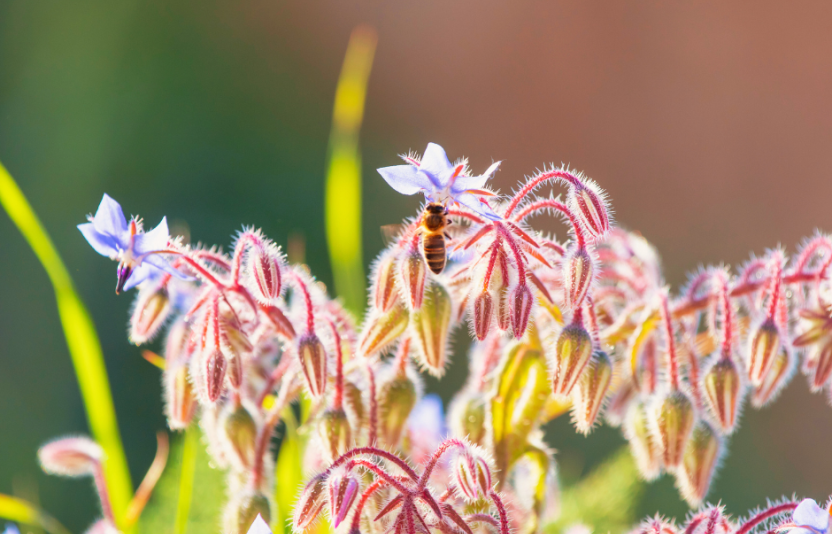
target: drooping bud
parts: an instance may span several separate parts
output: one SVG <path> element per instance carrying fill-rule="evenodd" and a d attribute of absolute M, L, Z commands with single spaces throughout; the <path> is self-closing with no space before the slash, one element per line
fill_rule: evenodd
<path fill-rule="evenodd" d="M 702 381 L 706 404 L 715 421 L 723 433 L 730 434 L 734 431 L 743 394 L 742 379 L 736 365 L 730 357 L 717 357 L 717 359 L 704 375 Z"/>
<path fill-rule="evenodd" d="M 373 277 L 373 304 L 376 310 L 383 312 L 389 311 L 395 304 L 399 297 L 399 292 L 396 283 L 396 273 L 395 256 L 393 251 L 388 250 L 381 255 L 374 266 Z"/>
<path fill-rule="evenodd" d="M 585 247 L 579 247 L 569 251 L 563 260 L 563 268 L 562 272 L 565 302 L 567 308 L 574 309 L 582 303 L 590 286 L 594 273 L 593 261 L 588 251 Z"/>
<path fill-rule="evenodd" d="M 257 300 L 266 305 L 276 305 L 283 289 L 282 276 L 282 271 L 285 267 L 285 260 L 279 248 L 267 239 L 251 247 L 246 267 L 249 280 L 249 288 Z"/>
<path fill-rule="evenodd" d="M 650 431 L 648 412 L 644 403 L 640 401 L 634 401 L 630 406 L 623 422 L 624 433 L 629 443 L 638 468 L 643 478 L 648 481 L 653 480 L 659 476 L 662 463 L 662 453 L 660 444 Z"/>
<path fill-rule="evenodd" d="M 712 427 L 707 422 L 700 420 L 695 425 L 684 451 L 681 467 L 677 472 L 677 481 L 680 491 L 687 502 L 693 507 L 698 507 L 706 496 L 716 467 L 719 459 L 722 444 L 720 438 Z"/>
<path fill-rule="evenodd" d="M 346 518 L 358 495 L 360 486 L 358 479 L 352 472 L 348 472 L 342 469 L 338 469 L 329 476 L 327 484 L 328 488 L 330 512 L 330 517 L 333 528 L 337 528 Z"/>
<path fill-rule="evenodd" d="M 645 395 L 649 395 L 656 391 L 658 380 L 658 351 L 655 336 L 651 335 L 643 344 L 643 346 L 638 356 L 637 365 L 634 376 L 640 392 Z"/>
<path fill-rule="evenodd" d="M 404 373 L 396 373 L 393 377 L 380 385 L 377 395 L 378 411 L 379 438 L 382 443 L 390 447 L 396 447 L 408 418 L 417 400 L 416 384 Z"/>
<path fill-rule="evenodd" d="M 722 506 L 710 506 L 692 516 L 685 527 L 684 534 L 732 534 L 738 529 L 725 514 Z"/>
<path fill-rule="evenodd" d="M 346 413 L 343 409 L 328 409 L 323 412 L 318 422 L 318 431 L 325 454 L 330 461 L 342 455 L 353 445 L 351 429 Z"/>
<path fill-rule="evenodd" d="M 237 354 L 233 354 L 228 360 L 228 366 L 227 371 L 228 381 L 231 387 L 235 390 L 239 390 L 243 379 L 243 373 L 242 360 L 241 356 Z"/>
<path fill-rule="evenodd" d="M 185 430 L 193 419 L 196 407 L 196 397 L 188 375 L 188 367 L 181 362 L 168 362 L 163 374 L 163 379 L 165 394 L 165 409 L 168 421 L 168 425 L 171 430 Z"/>
<path fill-rule="evenodd" d="M 485 397 L 482 393 L 475 391 L 468 391 L 457 396 L 454 400 L 449 411 L 450 415 L 449 417 L 450 425 L 454 435 L 459 436 L 466 436 L 468 440 L 475 444 L 481 444 L 486 436 L 486 428 L 485 424 L 486 410 L 486 401 Z"/>
<path fill-rule="evenodd" d="M 502 288 L 497 291 L 497 307 L 496 311 L 497 325 L 500 330 L 504 332 L 512 328 L 512 322 L 510 308 L 510 291 L 506 288 Z"/>
<path fill-rule="evenodd" d="M 364 405 L 363 392 L 356 384 L 348 380 L 344 380 L 343 406 L 349 418 L 356 429 L 363 428 L 367 417 L 366 409 Z"/>
<path fill-rule="evenodd" d="M 370 356 L 384 349 L 400 337 L 407 327 L 409 320 L 409 313 L 405 304 L 397 303 L 389 312 L 371 312 L 368 316 L 362 329 L 362 333 L 359 343 L 359 353 L 364 356 Z"/>
<path fill-rule="evenodd" d="M 568 197 L 568 203 L 571 210 L 576 216 L 581 226 L 587 233 L 596 238 L 602 237 L 610 228 L 609 214 L 606 200 L 604 195 L 595 183 L 591 181 L 585 181 L 578 183 L 572 183 Z"/>
<path fill-rule="evenodd" d="M 250 532 L 250 529 L 259 515 L 267 524 L 271 519 L 271 504 L 267 496 L 256 490 L 245 490 L 241 493 L 233 496 L 226 506 L 223 516 L 224 532 L 245 533 Z"/>
<path fill-rule="evenodd" d="M 638 526 L 635 529 L 631 530 L 629 534 L 678 534 L 678 531 L 673 523 L 667 521 L 658 515 L 655 517 L 644 521 Z"/>
<path fill-rule="evenodd" d="M 274 306 L 266 307 L 266 312 L 267 316 L 274 327 L 278 334 L 289 340 L 295 339 L 296 334 L 293 326 L 282 310 Z"/>
<path fill-rule="evenodd" d="M 419 361 L 431 374 L 438 377 L 444 374 L 449 331 L 453 306 L 448 291 L 439 283 L 432 283 L 425 293 L 426 297 L 421 308 L 413 312 L 411 318 L 411 326 L 417 349 L 416 353 Z"/>
<path fill-rule="evenodd" d="M 562 330 L 557 341 L 553 364 L 554 368 L 553 377 L 553 390 L 555 395 L 568 396 L 572 391 L 592 354 L 592 342 L 589 334 L 583 325 L 579 323 L 573 322 Z"/>
<path fill-rule="evenodd" d="M 418 310 L 422 305 L 424 297 L 427 267 L 424 259 L 421 253 L 416 246 L 410 246 L 402 255 L 399 261 L 399 275 L 405 301 L 408 307 L 412 310 Z"/>
<path fill-rule="evenodd" d="M 684 452 L 696 419 L 693 404 L 686 394 L 679 390 L 672 390 L 658 397 L 652 407 L 650 414 L 651 418 L 650 422 L 651 430 L 661 449 L 663 464 L 669 469 L 675 468 L 681 464 Z"/>
<path fill-rule="evenodd" d="M 818 347 L 814 356 L 815 364 L 814 371 L 810 385 L 812 392 L 819 392 L 829 381 L 831 375 L 832 377 L 832 341 Z"/>
<path fill-rule="evenodd" d="M 129 337 L 131 342 L 138 345 L 151 341 L 156 335 L 169 316 L 171 308 L 167 289 L 164 287 L 147 290 L 143 290 L 139 292 L 131 315 Z"/>
<path fill-rule="evenodd" d="M 476 336 L 479 341 L 483 341 L 487 336 L 493 319 L 494 313 L 493 298 L 489 293 L 484 291 L 475 298 L 473 304 L 473 315 L 474 331 Z"/>
<path fill-rule="evenodd" d="M 72 437 L 55 440 L 42 446 L 37 453 L 42 469 L 47 473 L 60 476 L 73 477 L 92 475 L 100 465 L 104 458 L 104 451 L 97 443 L 86 437 Z"/>
<path fill-rule="evenodd" d="M 608 355 L 603 350 L 595 350 L 581 375 L 572 393 L 573 406 L 572 411 L 572 416 L 578 431 L 586 436 L 591 430 L 603 405 L 612 377 L 612 363 Z"/>
<path fill-rule="evenodd" d="M 235 407 L 231 405 L 224 410 L 220 418 L 220 424 L 221 428 L 220 439 L 228 453 L 227 456 L 233 459 L 243 470 L 251 466 L 254 460 L 258 427 L 251 413 L 244 405 L 241 404 Z"/>
<path fill-rule="evenodd" d="M 205 400 L 210 403 L 214 403 L 218 400 L 224 389 L 224 383 L 227 366 L 227 360 L 220 350 L 212 350 L 204 360 L 202 375 L 203 385 L 202 389 L 204 392 Z"/>
<path fill-rule="evenodd" d="M 777 326 L 772 318 L 767 318 L 750 338 L 750 344 L 748 358 L 748 372 L 751 383 L 755 386 L 760 386 L 769 370 L 780 347 L 780 334 Z"/>
<path fill-rule="evenodd" d="M 491 469 L 484 457 L 476 451 L 471 451 L 467 450 L 456 457 L 453 468 L 455 484 L 464 498 L 470 502 L 474 502 L 482 498 L 487 496 L 492 487 L 492 482 Z"/>
<path fill-rule="evenodd" d="M 304 488 L 299 496 L 294 509 L 293 518 L 293 531 L 297 534 L 301 534 L 317 517 L 325 504 L 326 498 L 326 489 L 325 478 L 319 474 L 311 479 Z"/>
<path fill-rule="evenodd" d="M 509 311 L 514 337 L 519 340 L 525 333 L 528 324 L 531 311 L 534 302 L 534 298 L 527 284 L 521 284 L 510 291 L 509 300 Z"/>
<path fill-rule="evenodd" d="M 781 347 L 768 372 L 765 376 L 762 384 L 754 389 L 751 402 L 755 408 L 763 407 L 774 400 L 788 383 L 797 365 L 797 359 L 792 351 L 787 350 L 785 347 Z"/>
<path fill-rule="evenodd" d="M 308 332 L 299 339 L 297 350 L 299 358 L 308 390 L 313 398 L 318 398 L 324 393 L 327 380 L 327 358 L 325 350 L 319 338 L 313 332 Z"/>

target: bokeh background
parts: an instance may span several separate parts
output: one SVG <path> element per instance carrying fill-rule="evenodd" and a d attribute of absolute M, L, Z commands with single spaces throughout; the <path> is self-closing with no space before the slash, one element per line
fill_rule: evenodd
<path fill-rule="evenodd" d="M 642 232 L 662 253 L 668 282 L 677 287 L 699 263 L 736 263 L 779 243 L 790 249 L 817 228 L 832 230 L 832 3 L 824 2 L 662 2 L 441 0 L 341 2 L 126 0 L 118 1 L 0 0 L 0 158 L 27 194 L 65 260 L 100 332 L 134 481 L 140 479 L 153 457 L 156 430 L 164 427 L 158 373 L 125 338 L 130 296 L 114 296 L 115 265 L 92 252 L 75 228 L 107 192 L 154 225 L 164 214 L 199 241 L 228 245 L 242 224 L 255 224 L 284 246 L 291 233 L 305 236 L 309 266 L 325 283 L 331 280 L 323 227 L 323 184 L 334 91 L 349 34 L 359 22 L 375 26 L 379 37 L 362 131 L 365 259 L 368 263 L 383 244 L 378 229 L 416 211 L 419 200 L 394 194 L 372 169 L 396 163 L 395 155 L 434 141 L 444 145 L 452 158 L 468 155 L 476 172 L 498 159 L 504 162 L 495 184 L 505 190 L 544 164 L 566 162 L 596 178 L 610 193 L 619 224 Z M 84 414 L 48 280 L 33 254 L 4 214 L 0 217 L 0 491 L 36 499 L 75 532 L 89 524 L 97 511 L 87 483 L 44 476 L 36 465 L 35 448 L 54 436 L 87 431 Z M 787 492 L 823 499 L 832 491 L 832 409 L 798 377 L 771 409 L 747 412 L 711 494 L 736 514 Z M 576 436 L 565 417 L 548 428 L 547 441 L 559 451 L 562 483 L 570 484 L 624 443 L 617 430 L 603 427 L 587 438 Z M 639 512 L 683 515 L 686 509 L 667 478 L 649 486 Z M 428 387 L 447 397 L 466 378 L 462 350 L 449 377 Z"/>

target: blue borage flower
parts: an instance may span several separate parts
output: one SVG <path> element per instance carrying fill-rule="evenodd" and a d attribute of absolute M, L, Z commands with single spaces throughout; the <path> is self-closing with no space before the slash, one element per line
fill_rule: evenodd
<path fill-rule="evenodd" d="M 108 195 L 104 194 L 96 214 L 88 217 L 89 222 L 78 225 L 78 228 L 95 251 L 118 262 L 116 294 L 130 289 L 149 278 L 165 272 L 183 279 L 190 279 L 172 267 L 161 254 L 168 253 L 169 232 L 165 216 L 153 230 L 144 234 L 140 220 L 134 217 L 128 222 L 124 215 L 120 204 Z"/>
<path fill-rule="evenodd" d="M 801 501 L 793 513 L 792 518 L 793 525 L 786 525 L 785 530 L 790 534 L 829 534 L 830 530 L 830 516 L 831 510 L 825 510 L 819 506 L 815 500 L 808 498 Z"/>
<path fill-rule="evenodd" d="M 486 196 L 494 196 L 494 193 L 484 188 L 487 181 L 499 167 L 500 162 L 493 163 L 484 174 L 477 176 L 467 176 L 465 162 L 451 164 L 443 148 L 437 144 L 429 143 L 421 160 L 411 156 L 401 156 L 409 164 L 386 167 L 377 169 L 380 174 L 393 189 L 408 196 L 422 191 L 429 201 L 444 204 L 450 202 L 460 204 L 489 219 L 497 221 L 501 219 L 481 197 Z"/>

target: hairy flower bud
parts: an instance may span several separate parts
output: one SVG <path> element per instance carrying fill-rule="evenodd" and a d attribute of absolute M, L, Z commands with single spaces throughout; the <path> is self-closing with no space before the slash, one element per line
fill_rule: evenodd
<path fill-rule="evenodd" d="M 293 325 L 282 310 L 274 306 L 266 307 L 266 314 L 272 325 L 278 334 L 289 340 L 295 339 L 296 334 Z"/>
<path fill-rule="evenodd" d="M 495 313 L 499 330 L 504 332 L 513 327 L 510 308 L 510 291 L 506 288 L 502 288 L 497 291 L 497 308 Z"/>
<path fill-rule="evenodd" d="M 326 486 L 324 476 L 319 474 L 309 481 L 301 492 L 295 505 L 292 523 L 293 531 L 297 534 L 301 534 L 317 517 L 325 504 L 326 498 Z"/>
<path fill-rule="evenodd" d="M 797 358 L 792 352 L 784 347 L 781 347 L 768 372 L 765 376 L 762 384 L 754 389 L 751 402 L 754 407 L 759 408 L 764 406 L 774 400 L 788 383 L 797 365 Z"/>
<path fill-rule="evenodd" d="M 673 390 L 658 397 L 652 406 L 650 423 L 652 432 L 661 448 L 663 464 L 669 469 L 679 466 L 682 461 L 684 452 L 696 419 L 693 404 L 687 395 L 679 390 Z"/>
<path fill-rule="evenodd" d="M 375 309 L 382 312 L 387 312 L 394 306 L 399 298 L 399 293 L 396 282 L 396 271 L 395 254 L 390 249 L 381 255 L 375 264 L 372 277 L 373 281 L 372 300 Z"/>
<path fill-rule="evenodd" d="M 352 437 L 351 428 L 346 414 L 343 409 L 327 409 L 322 413 L 318 423 L 318 430 L 325 455 L 331 461 L 343 454 L 352 446 Z"/>
<path fill-rule="evenodd" d="M 707 407 L 723 433 L 730 434 L 734 431 L 740 409 L 743 388 L 740 373 L 732 359 L 718 356 L 716 361 L 707 371 L 703 377 L 702 382 Z"/>
<path fill-rule="evenodd" d="M 86 530 L 84 534 L 123 534 L 107 519 L 101 519 L 97 521 Z M 13 530 L 12 532 L 17 532 Z"/>
<path fill-rule="evenodd" d="M 425 293 L 426 297 L 421 308 L 413 312 L 411 318 L 411 326 L 417 349 L 416 354 L 421 364 L 433 375 L 438 377 L 444 374 L 448 340 L 452 311 L 452 304 L 450 296 L 446 289 L 439 283 L 432 283 Z"/>
<path fill-rule="evenodd" d="M 235 407 L 231 404 L 224 410 L 220 418 L 220 440 L 224 445 L 224 449 L 229 452 L 228 456 L 235 460 L 236 464 L 244 470 L 252 465 L 254 459 L 258 426 L 251 412 L 242 404 Z"/>
<path fill-rule="evenodd" d="M 218 400 L 224 389 L 224 383 L 227 366 L 227 360 L 220 350 L 213 350 L 205 357 L 202 372 L 203 385 L 202 389 L 204 393 L 205 400 L 210 403 L 214 403 Z"/>
<path fill-rule="evenodd" d="M 587 233 L 596 238 L 602 237 L 610 228 L 609 214 L 606 200 L 603 194 L 594 182 L 586 181 L 579 184 L 573 183 L 568 196 L 568 203 L 571 210 L 577 217 L 581 226 Z"/>
<path fill-rule="evenodd" d="M 681 492 L 687 502 L 693 507 L 699 507 L 708 492 L 712 477 L 719 459 L 722 443 L 716 432 L 707 422 L 700 420 L 695 425 L 685 449 L 681 466 L 677 473 L 677 481 Z"/>
<path fill-rule="evenodd" d="M 327 379 L 327 358 L 325 350 L 319 338 L 313 332 L 308 332 L 300 337 L 298 344 L 297 351 L 308 390 L 313 398 L 318 398 L 324 393 Z"/>
<path fill-rule="evenodd" d="M 482 341 L 487 337 L 494 315 L 493 297 L 488 292 L 483 291 L 474 299 L 473 306 L 473 312 L 472 314 L 475 334 L 478 340 Z"/>
<path fill-rule="evenodd" d="M 249 288 L 257 300 L 266 305 L 276 305 L 283 289 L 282 276 L 282 271 L 285 267 L 285 260 L 278 247 L 270 241 L 266 240 L 251 247 L 246 267 L 249 280 Z"/>
<path fill-rule="evenodd" d="M 648 413 L 647 408 L 643 402 L 637 400 L 631 404 L 623 421 L 623 428 L 625 436 L 629 443 L 638 468 L 644 480 L 653 480 L 659 476 L 662 463 L 662 455 L 661 446 L 659 442 L 650 431 Z"/>
<path fill-rule="evenodd" d="M 418 247 L 412 246 L 404 252 L 399 261 L 399 276 L 405 299 L 407 306 L 412 310 L 418 310 L 422 305 L 424 297 L 427 268 L 425 261 Z"/>
<path fill-rule="evenodd" d="M 452 431 L 452 435 L 461 436 L 465 436 L 471 442 L 475 444 L 481 444 L 486 436 L 486 428 L 485 424 L 486 412 L 486 400 L 484 394 L 474 390 L 458 394 L 451 405 L 449 419 Z"/>
<path fill-rule="evenodd" d="M 360 486 L 358 478 L 352 472 L 348 472 L 343 469 L 338 469 L 330 475 L 327 482 L 330 511 L 330 518 L 333 528 L 337 528 L 346 518 L 358 495 Z"/>
<path fill-rule="evenodd" d="M 416 384 L 404 373 L 398 373 L 380 385 L 377 396 L 378 410 L 379 439 L 385 445 L 391 447 L 397 446 L 405 425 L 417 399 Z"/>
<path fill-rule="evenodd" d="M 759 327 L 750 338 L 750 344 L 748 358 L 748 372 L 751 383 L 755 386 L 760 386 L 772 364 L 775 356 L 780 348 L 780 335 L 779 330 L 773 319 L 767 318 Z"/>
<path fill-rule="evenodd" d="M 149 290 L 143 290 L 138 293 L 130 320 L 129 338 L 132 343 L 139 345 L 152 340 L 156 335 L 170 314 L 171 307 L 167 289 L 163 287 Z"/>
<path fill-rule="evenodd" d="M 511 290 L 509 298 L 509 310 L 514 337 L 518 339 L 522 338 L 525 333 L 528 324 L 531 311 L 534 302 L 534 298 L 527 284 L 522 284 Z"/>
<path fill-rule="evenodd" d="M 725 514 L 722 506 L 709 506 L 697 513 L 690 518 L 685 528 L 685 534 L 733 534 L 737 529 Z"/>
<path fill-rule="evenodd" d="M 223 516 L 224 532 L 242 533 L 248 533 L 258 516 L 261 516 L 263 520 L 267 523 L 271 520 L 271 504 L 267 496 L 256 490 L 245 490 L 241 493 L 233 496 L 226 506 Z"/>
<path fill-rule="evenodd" d="M 563 329 L 557 341 L 553 364 L 554 368 L 553 377 L 553 390 L 556 395 L 569 395 L 572 391 L 592 354 L 592 342 L 589 334 L 582 324 L 573 322 Z"/>
<path fill-rule="evenodd" d="M 572 392 L 573 405 L 572 410 L 572 416 L 578 431 L 586 436 L 591 430 L 603 405 L 612 377 L 612 363 L 608 355 L 603 350 L 595 350 L 591 357 Z"/>
<path fill-rule="evenodd" d="M 56 440 L 42 446 L 37 453 L 42 469 L 49 474 L 71 477 L 91 475 L 98 469 L 104 458 L 104 451 L 97 443 L 86 437 L 70 437 Z"/>
<path fill-rule="evenodd" d="M 812 392 L 820 391 L 829 381 L 832 371 L 832 342 L 828 342 L 818 348 L 814 357 L 815 363 L 814 372 L 811 378 L 810 384 Z"/>
<path fill-rule="evenodd" d="M 359 344 L 359 353 L 364 356 L 370 356 L 384 349 L 400 337 L 407 327 L 409 320 L 409 312 L 405 305 L 399 303 L 387 312 L 370 312 L 365 322 Z"/>
<path fill-rule="evenodd" d="M 470 502 L 474 502 L 487 496 L 492 487 L 492 480 L 491 469 L 487 462 L 477 450 L 467 450 L 456 457 L 453 468 L 455 484 L 460 491 L 463 498 Z"/>
<path fill-rule="evenodd" d="M 678 534 L 678 531 L 673 523 L 669 522 L 658 516 L 654 518 L 645 520 L 638 526 L 635 529 L 631 530 L 629 534 Z"/>
<path fill-rule="evenodd" d="M 168 425 L 171 430 L 184 430 L 192 422 L 196 407 L 196 397 L 190 380 L 187 366 L 182 362 L 173 362 L 169 360 L 163 373 L 163 379 L 165 395 L 165 409 L 168 421 Z"/>
<path fill-rule="evenodd" d="M 587 293 L 591 283 L 594 272 L 593 260 L 588 251 L 585 247 L 571 249 L 564 258 L 562 270 L 564 293 L 566 307 L 573 309 L 581 304 Z"/>
<path fill-rule="evenodd" d="M 344 409 L 352 423 L 352 427 L 358 429 L 363 428 L 367 418 L 366 408 L 365 408 L 362 390 L 354 383 L 345 379 L 344 384 L 343 401 Z"/>

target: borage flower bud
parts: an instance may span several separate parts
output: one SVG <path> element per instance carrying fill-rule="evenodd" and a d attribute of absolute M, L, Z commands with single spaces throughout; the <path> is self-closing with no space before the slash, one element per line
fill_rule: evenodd
<path fill-rule="evenodd" d="M 570 394 L 582 373 L 592 354 L 592 342 L 589 334 L 582 324 L 573 322 L 563 329 L 557 341 L 554 359 L 553 388 L 554 394 L 566 396 Z"/>
<path fill-rule="evenodd" d="M 93 524 L 84 534 L 122 534 L 109 520 L 105 519 L 100 519 Z M 11 532 L 7 531 L 10 534 L 17 532 L 13 530 Z"/>
<path fill-rule="evenodd" d="M 499 329 L 504 332 L 512 328 L 512 322 L 510 308 L 510 291 L 506 288 L 500 288 L 497 292 L 497 309 L 496 311 L 497 325 Z"/>
<path fill-rule="evenodd" d="M 731 358 L 718 356 L 716 361 L 707 371 L 704 375 L 702 381 L 707 406 L 711 414 L 723 433 L 730 434 L 734 431 L 743 394 L 742 380 L 739 371 Z"/>
<path fill-rule="evenodd" d="M 591 430 L 603 405 L 612 377 L 612 364 L 608 355 L 603 350 L 595 350 L 579 379 L 577 385 L 572 392 L 573 405 L 572 410 L 572 417 L 578 431 L 586 436 Z"/>
<path fill-rule="evenodd" d="M 433 375 L 439 377 L 444 373 L 447 349 L 449 328 L 451 323 L 452 305 L 450 296 L 446 289 L 439 283 L 432 283 L 425 293 L 426 297 L 421 308 L 413 312 L 411 316 L 411 326 L 417 349 L 416 353 L 421 364 Z"/>
<path fill-rule="evenodd" d="M 402 255 L 399 261 L 399 271 L 400 283 L 403 290 L 407 306 L 412 310 L 418 310 L 422 306 L 425 290 L 426 275 L 427 269 L 425 261 L 421 253 L 416 246 L 410 246 Z"/>
<path fill-rule="evenodd" d="M 635 529 L 631 530 L 629 534 L 678 534 L 678 530 L 674 524 L 665 520 L 658 515 L 654 518 L 645 520 L 638 526 Z"/>
<path fill-rule="evenodd" d="M 643 402 L 637 400 L 631 404 L 624 419 L 623 424 L 624 435 L 628 441 L 637 466 L 643 478 L 649 481 L 659 477 L 662 461 L 661 445 L 650 431 L 648 414 L 647 409 Z"/>
<path fill-rule="evenodd" d="M 680 491 L 688 503 L 693 507 L 699 507 L 708 492 L 712 477 L 719 459 L 722 444 L 720 438 L 712 427 L 707 422 L 700 420 L 695 425 L 685 449 L 681 466 L 677 473 L 677 481 Z"/>
<path fill-rule="evenodd" d="M 737 529 L 725 514 L 722 506 L 709 506 L 702 511 L 692 516 L 689 520 L 684 530 L 685 534 L 733 534 Z"/>
<path fill-rule="evenodd" d="M 372 277 L 373 281 L 373 289 L 372 296 L 375 309 L 382 312 L 387 312 L 394 306 L 399 297 L 399 293 L 396 282 L 396 272 L 395 255 L 392 250 L 388 250 L 381 255 L 375 264 Z"/>
<path fill-rule="evenodd" d="M 464 499 L 470 502 L 474 502 L 487 496 L 492 487 L 492 482 L 491 469 L 487 462 L 478 451 L 466 451 L 458 455 L 453 468 L 455 484 L 460 491 Z"/>
<path fill-rule="evenodd" d="M 832 342 L 828 342 L 824 345 L 818 347 L 814 356 L 815 363 L 814 372 L 811 378 L 810 386 L 812 392 L 818 392 L 826 385 L 832 375 Z"/>
<path fill-rule="evenodd" d="M 213 403 L 218 400 L 224 389 L 224 383 L 227 367 L 227 360 L 220 350 L 212 350 L 204 359 L 202 374 L 203 383 L 201 388 L 204 393 L 204 399 L 209 403 Z"/>
<path fill-rule="evenodd" d="M 337 528 L 346 518 L 358 495 L 360 486 L 358 479 L 354 474 L 343 469 L 338 469 L 330 475 L 327 482 L 328 488 L 330 512 L 330 518 L 333 528 Z"/>
<path fill-rule="evenodd" d="M 37 453 L 42 469 L 49 474 L 71 477 L 85 476 L 94 474 L 99 467 L 104 458 L 104 451 L 97 443 L 86 437 L 72 437 L 59 439 L 42 446 Z"/>
<path fill-rule="evenodd" d="M 251 247 L 249 258 L 246 266 L 248 271 L 249 285 L 251 291 L 257 300 L 266 305 L 275 305 L 280 297 L 283 288 L 282 277 L 282 271 L 285 267 L 285 260 L 278 247 L 268 240 L 263 241 Z"/>
<path fill-rule="evenodd" d="M 392 378 L 381 384 L 377 393 L 379 437 L 382 443 L 390 447 L 396 447 L 408 418 L 417 400 L 416 384 L 403 372 L 395 374 Z"/>
<path fill-rule="evenodd" d="M 449 419 L 452 431 L 452 435 L 461 436 L 466 436 L 468 440 L 475 444 L 481 444 L 485 438 L 486 432 L 485 420 L 486 416 L 486 401 L 485 397 L 482 393 L 471 390 L 457 396 L 454 400 L 449 411 L 450 414 Z"/>
<path fill-rule="evenodd" d="M 359 353 L 364 356 L 370 356 L 384 349 L 401 336 L 407 327 L 409 320 L 409 312 L 405 305 L 399 303 L 387 312 L 380 312 L 374 311 L 370 312 L 365 321 L 359 343 Z"/>
<path fill-rule="evenodd" d="M 299 358 L 308 390 L 313 398 L 318 398 L 324 393 L 327 379 L 327 358 L 325 350 L 319 338 L 313 332 L 308 332 L 299 339 L 297 350 Z"/>
<path fill-rule="evenodd" d="M 325 454 L 331 461 L 345 453 L 352 444 L 351 429 L 346 413 L 343 409 L 328 409 L 323 412 L 318 422 L 318 430 Z"/>
<path fill-rule="evenodd" d="M 579 247 L 569 251 L 563 260 L 562 269 L 563 282 L 565 302 L 567 308 L 574 309 L 582 303 L 589 289 L 594 273 L 594 267 L 592 258 L 585 247 Z"/>
<path fill-rule="evenodd" d="M 651 417 L 650 423 L 652 432 L 661 448 L 663 464 L 669 469 L 676 468 L 682 462 L 683 454 L 694 425 L 696 419 L 693 404 L 686 394 L 679 390 L 672 390 L 662 395 L 655 400 L 650 413 Z"/>
<path fill-rule="evenodd" d="M 326 487 L 324 475 L 320 474 L 310 480 L 301 492 L 295 505 L 292 523 L 293 531 L 297 534 L 302 533 L 317 518 L 325 503 L 326 499 Z"/>
<path fill-rule="evenodd" d="M 363 392 L 356 384 L 346 379 L 344 383 L 343 402 L 344 408 L 349 418 L 353 423 L 354 427 L 357 429 L 363 428 L 366 421 L 367 415 L 364 403 Z"/>
<path fill-rule="evenodd" d="M 527 328 L 532 307 L 534 302 L 534 298 L 527 284 L 517 285 L 510 293 L 509 300 L 509 310 L 514 337 L 518 339 L 522 338 Z"/>
<path fill-rule="evenodd" d="M 475 335 L 479 341 L 483 341 L 487 337 L 494 314 L 493 298 L 488 292 L 484 291 L 475 298 L 473 304 L 473 311 L 472 315 L 473 319 Z"/>
<path fill-rule="evenodd" d="M 750 338 L 750 344 L 748 358 L 748 372 L 751 383 L 755 386 L 760 386 L 772 364 L 775 356 L 780 348 L 780 334 L 777 326 L 772 318 L 767 318 Z"/>
<path fill-rule="evenodd" d="M 251 466 L 254 459 L 258 426 L 252 414 L 243 404 L 237 406 L 229 405 L 223 412 L 220 419 L 221 432 L 219 438 L 228 452 L 227 456 L 235 460 L 237 465 L 245 469 Z"/>
<path fill-rule="evenodd" d="M 797 359 L 793 353 L 784 347 L 781 347 L 762 383 L 754 389 L 752 396 L 751 403 L 755 408 L 761 408 L 774 400 L 788 383 L 797 365 Z"/>
<path fill-rule="evenodd" d="M 593 181 L 573 183 L 568 195 L 568 203 L 571 210 L 577 217 L 583 229 L 595 238 L 601 238 L 610 229 L 609 212 L 605 196 Z"/>
<path fill-rule="evenodd" d="M 170 314 L 171 307 L 167 289 L 163 287 L 150 290 L 142 290 L 138 294 L 130 320 L 129 338 L 132 343 L 140 345 L 153 339 Z"/>
<path fill-rule="evenodd" d="M 223 516 L 224 532 L 247 533 L 254 523 L 258 516 L 261 516 L 265 522 L 271 521 L 271 504 L 267 496 L 256 490 L 245 490 L 240 494 L 233 496 L 226 506 Z"/>
<path fill-rule="evenodd" d="M 196 397 L 189 379 L 187 366 L 180 362 L 173 362 L 169 360 L 163 373 L 163 379 L 165 394 L 165 409 L 168 421 L 168 425 L 171 430 L 184 430 L 189 425 L 193 418 L 196 406 Z"/>

